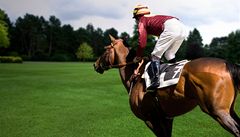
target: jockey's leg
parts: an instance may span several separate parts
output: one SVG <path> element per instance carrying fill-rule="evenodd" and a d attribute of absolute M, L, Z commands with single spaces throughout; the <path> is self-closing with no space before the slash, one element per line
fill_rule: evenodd
<path fill-rule="evenodd" d="M 164 55 L 166 59 L 167 59 L 169 63 L 175 63 L 176 62 L 175 55 L 178 50 L 180 47 L 184 39 L 185 38 L 177 38 L 180 40 L 176 40 L 166 51 Z"/>
<path fill-rule="evenodd" d="M 155 47 L 152 53 L 151 54 L 161 58 L 164 53 L 165 53 L 165 57 L 168 61 L 175 58 L 175 56 L 176 52 L 177 52 L 186 36 L 186 31 L 185 27 L 179 20 L 175 19 L 169 19 L 171 20 L 167 20 L 164 24 L 164 31 L 160 34 L 159 38 L 156 43 Z"/>
<path fill-rule="evenodd" d="M 168 63 L 176 63 L 176 59 L 174 58 L 170 60 L 168 60 Z"/>
<path fill-rule="evenodd" d="M 148 88 L 148 90 L 153 90 L 157 88 L 158 86 L 159 88 L 160 82 L 159 84 L 160 74 L 160 59 L 158 57 L 154 56 L 152 56 L 151 63 L 148 69 L 149 71 L 150 76 L 151 84 Z"/>

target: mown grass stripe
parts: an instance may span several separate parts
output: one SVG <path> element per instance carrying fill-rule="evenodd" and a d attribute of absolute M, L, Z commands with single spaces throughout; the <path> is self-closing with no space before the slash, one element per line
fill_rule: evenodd
<path fill-rule="evenodd" d="M 0 64 L 0 137 L 141 137 L 154 137 L 150 130 L 145 126 L 143 122 L 136 118 L 131 111 L 128 102 L 128 95 L 121 82 L 117 69 L 110 70 L 101 75 L 93 71 L 92 63 L 80 63 L 36 62 L 25 62 L 22 64 Z M 232 136 L 223 129 L 213 120 L 208 116 L 201 112 L 198 107 L 191 112 L 179 117 L 176 117 L 174 122 L 173 137 L 213 137 L 220 136 L 225 137 Z M 237 113 L 239 114 L 239 102 L 239 98 L 236 107 Z"/>

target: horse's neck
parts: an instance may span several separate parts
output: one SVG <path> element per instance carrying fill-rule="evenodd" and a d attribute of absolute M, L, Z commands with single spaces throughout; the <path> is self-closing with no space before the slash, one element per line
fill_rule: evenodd
<path fill-rule="evenodd" d="M 133 73 L 134 69 L 135 68 L 131 65 L 129 65 L 119 68 L 119 71 L 122 82 L 129 93 L 130 89 L 130 79 Z M 124 54 L 117 54 L 118 58 L 118 61 L 116 61 L 120 64 L 126 64 L 127 62 L 126 57 L 128 56 Z"/>
<path fill-rule="evenodd" d="M 130 86 L 131 82 L 130 79 L 133 73 L 136 66 L 132 65 L 128 65 L 128 66 L 123 67 L 119 69 L 119 72 L 123 83 L 129 94 L 130 90 L 130 88 L 131 84 Z M 139 74 L 143 74 L 145 67 L 145 66 L 147 62 L 144 62 L 141 66 L 139 70 Z"/>
<path fill-rule="evenodd" d="M 133 69 L 135 68 L 128 66 L 127 66 L 120 68 L 119 71 L 121 78 L 122 82 L 127 90 L 129 94 L 130 88 L 130 81 L 131 75 L 132 75 L 134 70 Z"/>

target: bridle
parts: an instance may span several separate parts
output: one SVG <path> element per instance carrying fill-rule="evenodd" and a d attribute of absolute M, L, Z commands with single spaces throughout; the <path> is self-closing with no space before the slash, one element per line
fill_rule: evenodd
<path fill-rule="evenodd" d="M 145 62 L 145 58 L 142 58 L 140 62 L 136 62 L 132 61 L 128 62 L 128 56 L 126 56 L 126 61 L 123 62 L 125 63 L 119 63 L 121 64 L 116 63 L 117 61 L 117 54 L 120 54 L 116 51 L 118 50 L 116 47 L 116 46 L 119 41 L 120 40 L 112 40 L 111 44 L 105 47 L 106 50 L 104 54 L 99 58 L 98 59 L 94 65 L 96 71 L 102 74 L 104 71 L 113 68 L 117 68 L 121 69 L 126 66 L 135 64 L 135 66 L 130 68 L 133 69 L 136 67 L 137 64 L 137 68 L 133 71 L 132 69 L 133 76 L 132 73 L 128 81 L 130 82 L 130 90 L 129 94 L 131 94 L 131 90 L 133 85 L 136 78 L 140 76 L 140 75 L 139 71 L 141 67 L 144 63 Z M 130 49 L 126 47 L 123 45 L 128 51 L 126 52 L 129 52 L 128 55 L 132 55 L 130 53 Z M 117 47 L 120 48 L 122 47 Z M 125 74 L 125 69 L 124 72 Z M 124 52 L 123 50 L 122 52 Z"/>
<path fill-rule="evenodd" d="M 114 64 L 116 57 L 115 58 L 116 54 L 115 56 L 116 52 L 115 45 L 119 42 L 117 41 L 115 42 L 111 42 L 111 45 L 105 47 L 105 49 L 110 51 L 111 50 L 113 49 L 114 53 L 114 60 L 113 65 L 110 61 L 110 56 L 108 56 L 109 65 L 107 65 L 105 64 L 107 63 L 101 64 L 99 65 L 105 70 L 107 70 L 113 68 L 122 68 L 122 67 L 134 64 L 134 62 L 133 61 L 125 63 L 119 64 Z M 105 65 L 106 65 L 107 66 L 103 66 Z"/>

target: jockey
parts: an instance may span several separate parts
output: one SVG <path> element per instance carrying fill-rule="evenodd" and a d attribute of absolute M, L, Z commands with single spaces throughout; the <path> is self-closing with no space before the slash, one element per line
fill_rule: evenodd
<path fill-rule="evenodd" d="M 163 54 L 170 64 L 175 62 L 175 55 L 186 36 L 186 30 L 184 25 L 180 22 L 178 18 L 172 16 L 160 15 L 150 15 L 150 11 L 147 6 L 141 5 L 137 5 L 134 9 L 133 13 L 133 17 L 136 21 L 138 26 L 138 46 L 136 56 L 134 59 L 134 62 L 138 62 L 140 60 L 147 42 L 147 35 L 149 34 L 154 35 L 159 37 L 151 54 L 151 63 L 149 67 L 154 72 L 151 72 L 155 75 L 149 77 L 151 81 L 151 85 L 148 89 L 152 90 L 156 88 L 160 85 L 159 81 L 160 65 L 160 60 Z"/>

